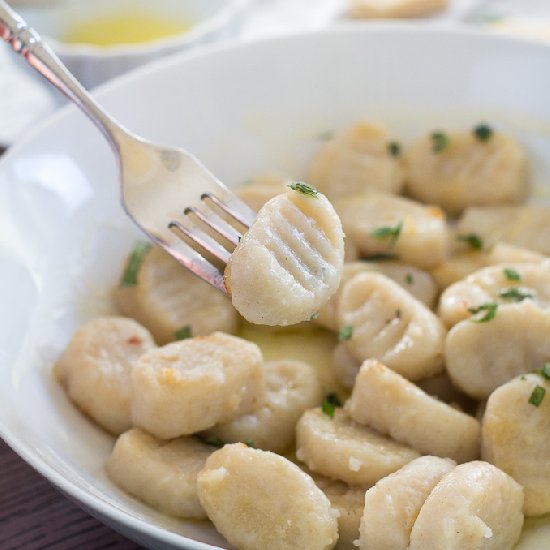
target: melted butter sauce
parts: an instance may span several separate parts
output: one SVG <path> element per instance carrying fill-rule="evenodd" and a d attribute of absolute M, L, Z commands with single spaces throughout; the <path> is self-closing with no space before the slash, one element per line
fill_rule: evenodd
<path fill-rule="evenodd" d="M 244 323 L 237 335 L 258 344 L 266 361 L 285 359 L 299 360 L 310 364 L 318 369 L 320 379 L 326 392 L 338 389 L 338 385 L 333 376 L 330 367 L 332 353 L 337 343 L 337 337 L 326 329 L 305 323 L 297 327 L 281 328 L 274 328 Z"/>
<path fill-rule="evenodd" d="M 67 43 L 81 43 L 105 47 L 122 44 L 135 44 L 144 43 L 171 36 L 180 34 L 188 30 L 193 24 L 188 20 L 172 19 L 154 14 L 136 11 L 131 13 L 116 13 L 88 19 L 73 23 L 62 36 L 62 40 Z"/>

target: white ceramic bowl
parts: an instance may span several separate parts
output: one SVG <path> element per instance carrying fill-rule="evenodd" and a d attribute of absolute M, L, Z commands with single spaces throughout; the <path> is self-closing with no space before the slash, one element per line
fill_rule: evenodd
<path fill-rule="evenodd" d="M 127 126 L 151 139 L 184 146 L 198 155 L 222 180 L 232 185 L 257 172 L 278 169 L 299 178 L 319 135 L 365 117 L 387 123 L 404 140 L 434 128 L 469 127 L 483 119 L 519 137 L 532 158 L 534 183 L 550 181 L 550 52 L 549 47 L 474 33 L 372 25 L 367 28 L 342 29 L 315 34 L 294 36 L 189 55 L 180 55 L 113 82 L 98 92 L 98 99 Z M 115 161 L 106 143 L 93 126 L 76 110 L 68 108 L 55 115 L 9 152 L 0 165 L 0 433 L 25 460 L 90 511 L 129 536 L 152 547 L 198 549 L 224 543 L 211 526 L 170 519 L 129 498 L 109 482 L 102 467 L 114 440 L 83 417 L 69 402 L 52 377 L 51 366 L 76 327 L 89 318 L 110 310 L 108 289 L 116 282 L 121 261 L 138 233 L 119 207 Z M 518 549 L 550 548 L 550 521 L 530 522 Z M 536 187 L 536 201 L 550 189 Z"/>
<path fill-rule="evenodd" d="M 250 0 L 115 0 L 92 0 L 50 0 L 41 4 L 15 6 L 28 23 L 39 31 L 67 66 L 86 87 L 92 87 L 148 62 L 184 49 L 235 36 L 238 29 L 239 16 Z M 127 44 L 120 44 L 104 47 L 81 43 L 68 43 L 64 41 L 64 34 L 76 23 L 114 14 L 131 14 L 137 12 L 142 13 L 153 13 L 166 20 L 187 21 L 192 25 L 187 32 L 143 43 Z"/>

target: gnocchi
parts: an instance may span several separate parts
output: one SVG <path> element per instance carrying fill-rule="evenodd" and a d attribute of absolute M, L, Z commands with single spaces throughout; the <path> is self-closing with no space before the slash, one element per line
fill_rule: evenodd
<path fill-rule="evenodd" d="M 367 257 L 391 257 L 424 269 L 439 265 L 445 258 L 448 250 L 448 230 L 443 212 L 437 207 L 421 205 L 414 201 L 400 197 L 374 192 L 366 192 L 345 197 L 334 200 L 334 206 L 341 219 L 347 237 L 356 244 L 361 254 Z"/>
<path fill-rule="evenodd" d="M 327 497 L 315 484 L 312 478 L 287 459 L 271 452 L 248 448 L 241 444 L 230 444 L 212 454 L 198 476 L 198 492 L 200 500 L 217 529 L 236 547 L 243 550 L 273 549 L 280 550 L 303 548 L 314 550 L 328 550 L 334 548 L 338 537 L 337 521 Z"/>
<path fill-rule="evenodd" d="M 404 172 L 399 155 L 392 155 L 391 142 L 384 128 L 365 122 L 353 126 L 336 135 L 325 144 L 317 153 L 313 159 L 309 168 L 308 180 L 331 200 L 339 197 L 352 195 L 370 190 L 382 191 L 394 194 L 400 192 L 404 184 Z"/>
<path fill-rule="evenodd" d="M 476 459 L 480 453 L 480 424 L 476 419 L 428 395 L 415 385 L 377 361 L 368 359 L 361 367 L 347 409 L 356 422 L 369 426 L 422 453 L 450 458 L 460 462 Z"/>
<path fill-rule="evenodd" d="M 360 550 L 368 550 L 407 549 L 413 525 L 423 504 L 433 489 L 441 479 L 455 467 L 454 461 L 432 456 L 423 456 L 414 460 L 396 472 L 382 479 L 366 492 L 364 500 L 364 510 L 361 520 L 359 546 Z"/>
<path fill-rule="evenodd" d="M 304 413 L 297 425 L 297 458 L 302 461 L 313 471 L 334 479 L 357 485 L 371 485 L 419 456 L 418 452 L 404 445 L 397 443 L 369 428 L 355 423 L 343 410 L 336 410 L 333 417 L 323 413 L 321 409 L 313 409 Z"/>
<path fill-rule="evenodd" d="M 526 155 L 523 149 L 513 138 L 501 133 L 495 133 L 487 139 L 482 139 L 476 131 L 447 133 L 436 132 L 419 140 L 408 148 L 406 155 L 407 177 L 407 191 L 412 197 L 424 202 L 438 205 L 451 214 L 461 213 L 468 206 L 493 206 L 507 204 L 517 204 L 525 198 L 528 184 Z"/>
<path fill-rule="evenodd" d="M 550 423 L 550 399 L 544 399 L 545 393 L 550 392 L 550 385 L 546 378 L 545 371 L 541 370 L 541 374 L 530 374 L 514 379 L 499 387 L 489 396 L 482 422 L 482 458 L 503 470 L 523 486 L 525 494 L 524 513 L 530 517 L 550 513 L 550 477 L 545 468 L 549 447 L 548 439 L 541 435 L 546 434 Z"/>
<path fill-rule="evenodd" d="M 462 550 L 472 548 L 487 550 L 512 550 L 519 538 L 524 519 L 522 508 L 524 499 L 522 487 L 509 476 L 494 466 L 483 461 L 473 461 L 456 467 L 437 484 L 424 503 L 412 528 L 409 546 L 410 550 L 424 550 L 428 548 L 439 548 L 449 550 Z"/>
<path fill-rule="evenodd" d="M 133 424 L 162 439 L 169 439 L 207 429 L 218 423 L 232 420 L 261 406 L 265 399 L 265 378 L 260 349 L 254 344 L 227 334 L 217 332 L 210 335 L 171 343 L 143 354 L 138 360 L 132 372 L 132 394 L 131 407 Z"/>
<path fill-rule="evenodd" d="M 154 350 L 156 346 L 150 333 L 135 321 L 127 318 L 108 317 L 94 319 L 76 331 L 64 352 L 57 362 L 56 367 L 57 377 L 65 387 L 69 396 L 82 411 L 107 430 L 115 434 L 123 433 L 131 427 L 131 374 L 139 357 L 145 352 Z"/>
<path fill-rule="evenodd" d="M 383 275 L 366 272 L 357 275 L 345 284 L 341 292 L 338 308 L 338 318 L 340 330 L 349 327 L 350 337 L 344 342 L 355 359 L 360 362 L 368 358 L 377 358 L 410 380 L 418 380 L 435 374 L 443 369 L 443 352 L 446 330 L 435 314 L 401 287 Z"/>
<path fill-rule="evenodd" d="M 197 490 L 197 475 L 204 466 L 208 458 L 214 449 L 192 437 L 183 437 L 167 441 L 159 440 L 139 429 L 132 429 L 119 436 L 106 465 L 106 470 L 109 476 L 119 487 L 155 508 L 177 517 L 200 519 L 206 518 L 206 514 L 199 501 Z"/>
<path fill-rule="evenodd" d="M 225 271 L 226 285 L 235 308 L 250 322 L 269 325 L 290 325 L 311 319 L 337 289 L 342 271 L 344 251 L 343 233 L 339 218 L 326 198 L 310 188 L 308 192 L 300 192 L 301 187 L 269 200 L 260 211 L 253 225 L 245 235 L 231 256 Z"/>

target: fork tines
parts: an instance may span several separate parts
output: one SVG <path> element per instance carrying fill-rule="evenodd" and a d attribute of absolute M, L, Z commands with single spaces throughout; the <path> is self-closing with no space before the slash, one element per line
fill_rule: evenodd
<path fill-rule="evenodd" d="M 201 251 L 226 264 L 232 252 L 239 242 L 243 232 L 247 230 L 253 222 L 255 214 L 250 208 L 239 200 L 232 197 L 229 193 L 222 199 L 211 193 L 203 193 L 201 197 L 201 204 L 197 206 L 191 206 L 184 209 L 184 217 L 180 220 L 172 220 L 167 226 L 175 233 L 185 237 L 187 241 L 191 241 L 191 245 L 198 245 Z"/>

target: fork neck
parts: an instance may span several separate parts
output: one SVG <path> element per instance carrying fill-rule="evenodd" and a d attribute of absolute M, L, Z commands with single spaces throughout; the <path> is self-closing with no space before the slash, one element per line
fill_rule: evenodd
<path fill-rule="evenodd" d="M 25 21 L 2 0 L 0 0 L 0 37 L 11 46 L 14 51 L 24 57 L 32 67 L 81 109 L 86 116 L 94 123 L 105 136 L 115 151 L 120 152 L 121 142 L 128 136 L 129 132 L 108 115 L 68 70 L 48 45 L 44 44 L 38 33 L 27 25 Z"/>

